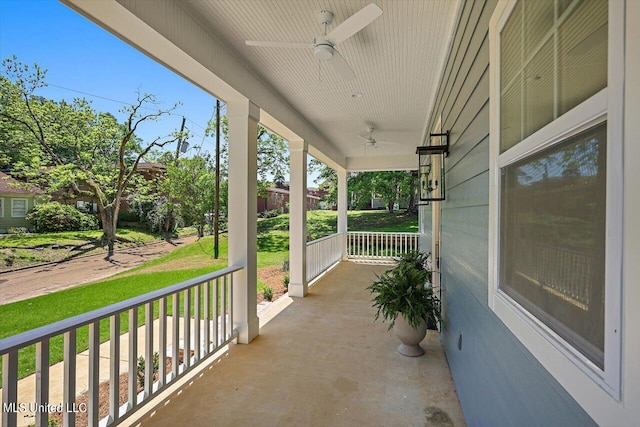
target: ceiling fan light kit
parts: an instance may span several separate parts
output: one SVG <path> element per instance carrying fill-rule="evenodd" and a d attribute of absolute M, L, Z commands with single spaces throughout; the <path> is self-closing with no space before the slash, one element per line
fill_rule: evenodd
<path fill-rule="evenodd" d="M 348 18 L 327 34 L 327 27 L 333 23 L 333 13 L 325 10 L 319 12 L 317 16 L 317 21 L 319 25 L 323 26 L 323 34 L 315 37 L 313 43 L 256 41 L 246 41 L 247 46 L 260 47 L 293 48 L 313 48 L 314 57 L 322 61 L 327 61 L 342 78 L 347 81 L 352 80 L 356 77 L 354 72 L 346 61 L 335 48 L 335 46 L 351 37 L 361 30 L 382 14 L 382 9 L 375 4 L 371 3 L 360 10 Z"/>
<path fill-rule="evenodd" d="M 373 137 L 373 133 L 376 129 L 372 126 L 368 126 L 367 131 L 368 132 L 367 136 L 355 135 L 365 141 L 365 147 L 368 147 L 376 149 L 380 145 L 394 145 L 398 142 L 379 141 Z"/>
<path fill-rule="evenodd" d="M 321 37 L 315 38 L 314 49 L 314 56 L 319 60 L 324 60 L 322 61 L 330 60 L 333 56 L 334 49 L 332 44 Z"/>

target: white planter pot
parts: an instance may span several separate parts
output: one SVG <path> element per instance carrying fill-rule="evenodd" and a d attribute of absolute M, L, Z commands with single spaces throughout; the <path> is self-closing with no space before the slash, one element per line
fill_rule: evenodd
<path fill-rule="evenodd" d="M 424 351 L 418 344 L 425 338 L 427 331 L 427 323 L 423 320 L 421 324 L 416 328 L 411 327 L 402 314 L 397 316 L 394 326 L 394 331 L 402 343 L 397 347 L 397 351 L 404 356 L 417 357 L 424 355 Z"/>

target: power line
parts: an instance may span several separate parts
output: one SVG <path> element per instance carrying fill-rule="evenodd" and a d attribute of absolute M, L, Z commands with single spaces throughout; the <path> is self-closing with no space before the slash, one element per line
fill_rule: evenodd
<path fill-rule="evenodd" d="M 49 86 L 68 91 L 80 94 L 86 96 L 100 99 L 120 104 L 126 106 L 132 105 L 131 103 L 120 100 L 99 95 L 63 86 L 50 83 L 47 83 L 47 86 Z M 193 137 L 201 138 L 201 142 L 198 148 L 198 155 L 200 154 L 206 138 L 206 132 L 207 128 L 198 123 L 186 116 L 180 114 L 180 116 L 188 121 L 192 124 L 201 129 L 206 131 L 201 135 L 192 131 L 190 131 Z M 143 109 L 151 111 L 156 111 L 158 110 L 150 107 L 141 106 L 140 109 Z M 215 114 L 215 107 L 207 124 L 212 120 Z"/>
<path fill-rule="evenodd" d="M 205 135 L 202 136 L 202 138 L 200 146 L 198 148 L 198 152 L 197 154 L 199 155 L 203 145 L 204 145 L 204 143 L 206 132 L 206 128 L 205 130 Z M 208 122 L 209 123 L 213 118 L 216 113 L 217 109 L 212 110 L 212 114 Z"/>
<path fill-rule="evenodd" d="M 81 94 L 90 97 L 97 98 L 116 103 L 127 106 L 131 105 L 131 103 L 99 95 L 94 94 L 87 92 L 58 85 L 50 83 L 47 83 L 47 85 L 53 87 Z M 206 127 L 204 127 L 198 123 L 187 117 L 183 115 L 180 115 L 185 119 L 196 126 L 206 131 Z M 142 106 L 139 108 L 151 111 L 156 111 L 156 109 L 149 107 Z M 201 135 L 193 134 L 199 136 Z M 204 135 L 202 138 L 204 139 Z"/>
<path fill-rule="evenodd" d="M 93 94 L 86 92 L 74 89 L 68 88 L 63 86 L 47 83 L 47 86 L 50 86 L 69 91 L 92 97 L 101 99 L 117 103 L 124 105 L 130 105 L 130 103 L 98 95 Z M 141 108 L 154 111 L 156 110 L 148 107 L 141 107 Z"/>
<path fill-rule="evenodd" d="M 187 116 L 186 120 L 190 122 L 200 128 L 206 131 L 206 128 L 190 119 Z"/>

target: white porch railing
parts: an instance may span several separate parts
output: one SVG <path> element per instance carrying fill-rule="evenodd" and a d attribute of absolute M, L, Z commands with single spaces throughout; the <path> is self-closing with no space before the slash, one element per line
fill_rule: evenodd
<path fill-rule="evenodd" d="M 344 246 L 344 233 L 336 233 L 307 243 L 306 261 L 307 265 L 307 281 L 312 280 L 326 270 L 332 265 L 341 260 Z"/>
<path fill-rule="evenodd" d="M 162 289 L 4 339 L 0 340 L 0 354 L 2 358 L 2 426 L 16 427 L 18 413 L 22 412 L 18 399 L 18 386 L 19 353 L 35 344 L 35 395 L 29 403 L 21 403 L 35 408 L 35 426 L 48 426 L 51 406 L 61 407 L 63 426 L 76 426 L 76 388 L 78 373 L 77 345 L 87 334 L 84 326 L 88 326 L 88 426 L 115 426 L 130 416 L 172 383 L 237 337 L 237 332 L 233 327 L 233 274 L 242 267 L 229 268 L 202 276 Z M 108 415 L 103 418 L 99 416 L 100 361 L 106 356 L 100 353 L 101 321 L 109 341 L 109 382 Z M 50 379 L 50 352 L 60 341 L 63 345 L 63 365 L 62 402 L 50 402 L 50 392 L 60 378 Z M 128 359 L 127 392 L 127 400 L 122 404 L 119 396 L 121 373 L 120 368 L 122 323 L 128 325 L 128 348 Z M 145 357 L 144 369 L 138 370 L 138 356 Z M 139 349 L 138 342 L 139 326 L 145 338 Z"/>
<path fill-rule="evenodd" d="M 353 259 L 386 260 L 391 260 L 406 252 L 419 250 L 419 233 L 394 232 L 347 232 L 347 257 Z"/>
<path fill-rule="evenodd" d="M 307 243 L 306 261 L 307 265 L 307 281 L 312 280 L 342 258 L 345 243 L 348 258 L 382 261 L 390 261 L 406 252 L 419 250 L 419 233 L 385 232 L 347 232 L 345 242 L 345 233 L 336 233 Z"/>

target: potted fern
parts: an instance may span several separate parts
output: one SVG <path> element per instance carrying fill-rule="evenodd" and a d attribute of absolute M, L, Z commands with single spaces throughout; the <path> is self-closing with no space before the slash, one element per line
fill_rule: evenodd
<path fill-rule="evenodd" d="M 426 335 L 428 323 L 435 324 L 441 319 L 439 301 L 430 285 L 431 272 L 427 267 L 426 261 L 429 255 L 421 252 L 411 252 L 401 257 L 395 267 L 386 271 L 381 275 L 367 288 L 374 296 L 373 301 L 373 307 L 377 309 L 375 320 L 382 316 L 383 320 L 390 322 L 389 329 L 393 328 L 401 343 L 397 349 L 402 355 L 414 357 L 423 355 L 424 351 L 419 345 Z"/>

